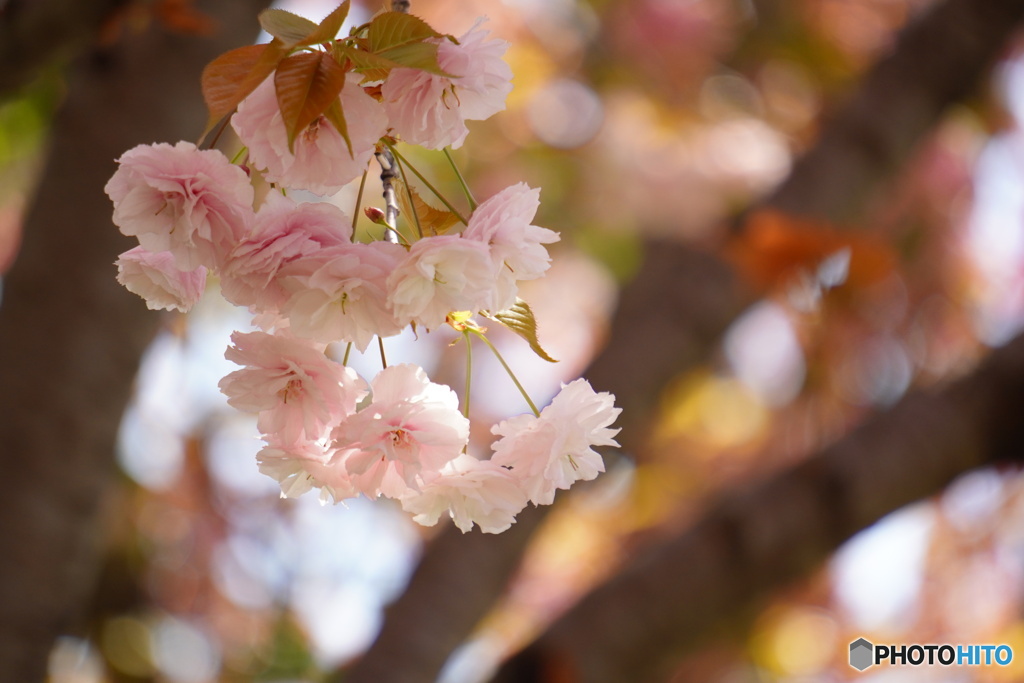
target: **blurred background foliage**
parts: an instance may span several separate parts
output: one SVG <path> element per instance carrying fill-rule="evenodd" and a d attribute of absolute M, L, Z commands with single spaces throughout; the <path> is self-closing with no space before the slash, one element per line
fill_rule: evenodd
<path fill-rule="evenodd" d="M 539 224 L 562 232 L 551 275 L 524 292 L 538 313 L 542 343 L 561 363 L 552 369 L 511 338 L 497 339 L 539 401 L 586 368 L 605 335 L 618 286 L 636 275 L 643 236 L 671 237 L 724 255 L 758 296 L 731 328 L 710 362 L 669 382 L 645 453 L 609 459 L 609 473 L 565 499 L 536 536 L 512 586 L 445 670 L 448 683 L 478 680 L 503 656 L 521 646 L 636 549 L 692 522 L 715 493 L 782 467 L 837 439 L 871 411 L 890 405 L 912 388 L 940 384 L 965 373 L 988 346 L 1005 341 L 1020 325 L 1023 301 L 1024 62 L 1012 49 L 974 100 L 947 113 L 901 174 L 852 226 L 838 226 L 750 207 L 775 186 L 903 25 L 931 4 L 928 0 L 417 0 L 412 9 L 441 31 L 459 34 L 484 14 L 494 35 L 509 41 L 515 87 L 506 112 L 476 126 L 456 157 L 479 198 L 519 181 L 543 188 Z M 420 552 L 437 530 L 418 528 L 389 504 L 358 500 L 345 507 L 279 499 L 274 483 L 258 474 L 253 457 L 259 446 L 252 418 L 231 411 L 215 385 L 231 368 L 222 357 L 229 332 L 249 324 L 244 313 L 210 297 L 188 316 L 168 315 L 140 370 L 135 400 L 122 425 L 120 492 L 110 503 L 107 560 L 85 632 L 67 634 L 53 650 L 52 683 L 319 681 L 371 644 L 386 604 L 400 594 Z M 847 644 L 858 637 L 893 643 L 1007 643 L 1024 655 L 1024 480 L 1014 471 L 983 470 L 966 475 L 941 495 L 902 510 L 854 538 L 808 580 L 779 594 L 756 618 L 750 634 L 710 646 L 680 666 L 679 681 L 1020 680 L 1023 665 L 870 677 L 847 667 Z M 49 74 L 19 97 L 0 106 L 0 264 L 9 262 L 52 110 L 62 94 L 59 78 Z M 395 341 L 388 354 L 421 363 L 439 380 L 457 382 L 462 358 L 442 332 Z M 480 423 L 523 410 L 496 367 L 479 360 Z M 443 158 L 410 152 L 418 166 L 457 196 Z M 296 0 L 283 6 L 316 20 L 332 9 L 332 3 Z M 332 200 L 351 212 L 354 186 Z M 364 18 L 377 7 L 371 3 L 353 10 Z"/>

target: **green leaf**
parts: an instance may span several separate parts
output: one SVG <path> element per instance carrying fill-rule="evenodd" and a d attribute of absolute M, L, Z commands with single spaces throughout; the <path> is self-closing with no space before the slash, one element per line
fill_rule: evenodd
<path fill-rule="evenodd" d="M 246 46 L 231 50 L 217 57 L 204 68 L 201 78 L 201 87 L 203 96 L 209 111 L 209 118 L 202 137 L 206 136 L 221 119 L 232 112 L 242 100 L 246 97 L 276 69 L 278 65 L 287 55 L 288 49 L 276 39 L 270 43 Z"/>
<path fill-rule="evenodd" d="M 529 305 L 521 299 L 517 298 L 515 303 L 512 307 L 496 313 L 483 312 L 483 315 L 502 324 L 526 340 L 533 351 L 541 358 L 550 362 L 558 362 L 547 354 L 539 344 L 536 319 Z"/>
<path fill-rule="evenodd" d="M 293 47 L 304 43 L 305 39 L 318 30 L 319 26 L 308 19 L 284 10 L 276 9 L 265 9 L 258 15 L 259 23 L 265 31 L 279 40 L 288 47 Z"/>
<path fill-rule="evenodd" d="M 373 53 L 347 45 L 337 44 L 335 48 L 337 56 L 347 58 L 352 62 L 353 70 L 364 76 L 363 82 L 380 81 L 385 80 L 392 69 L 402 67 L 403 65 Z"/>
<path fill-rule="evenodd" d="M 398 12 L 386 12 L 376 16 L 370 24 L 367 36 L 368 50 L 378 56 L 404 67 L 415 68 L 450 77 L 455 77 L 443 71 L 437 61 L 438 44 L 426 40 L 445 37 L 422 20 L 412 15 Z"/>
<path fill-rule="evenodd" d="M 324 18 L 316 29 L 304 38 L 300 45 L 313 45 L 328 42 L 336 38 L 344 23 L 349 11 L 350 0 L 345 0 L 341 5 Z"/>
<path fill-rule="evenodd" d="M 316 52 L 296 54 L 282 61 L 278 66 L 275 77 L 275 85 L 278 103 L 288 135 L 289 150 L 293 149 L 294 141 L 298 134 L 319 117 L 337 100 L 345 81 L 346 71 L 329 53 Z"/>
<path fill-rule="evenodd" d="M 379 56 L 394 62 L 404 67 L 416 68 L 440 75 L 455 78 L 455 76 L 444 71 L 438 63 L 438 44 L 420 42 L 400 46 L 389 49 L 379 54 Z"/>
<path fill-rule="evenodd" d="M 373 18 L 369 26 L 367 37 L 369 42 L 370 51 L 378 54 L 397 47 L 421 42 L 428 38 L 439 38 L 443 36 L 421 19 L 410 14 L 400 12 L 388 11 L 380 14 Z"/>

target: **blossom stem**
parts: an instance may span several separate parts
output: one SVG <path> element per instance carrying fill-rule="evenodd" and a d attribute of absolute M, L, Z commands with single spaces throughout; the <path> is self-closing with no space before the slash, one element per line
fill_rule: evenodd
<path fill-rule="evenodd" d="M 418 239 L 422 239 L 423 233 L 418 213 L 412 195 L 411 189 L 404 168 L 402 161 L 396 157 L 396 162 L 398 170 L 403 182 L 407 199 L 409 203 L 409 207 L 412 213 Z"/>
<path fill-rule="evenodd" d="M 353 343 L 349 342 L 346 347 L 346 349 L 342 361 L 342 365 L 347 366 L 352 348 L 353 348 Z"/>
<path fill-rule="evenodd" d="M 390 149 L 397 159 L 404 163 L 427 187 L 456 217 L 463 225 L 468 225 L 467 221 L 461 214 L 408 160 L 395 149 L 393 145 L 388 144 L 388 149 Z"/>
<path fill-rule="evenodd" d="M 230 161 L 231 164 L 237 164 L 241 158 L 248 152 L 248 147 L 243 145 Z"/>
<path fill-rule="evenodd" d="M 478 205 L 469 187 L 455 161 L 448 147 L 444 147 L 443 151 L 457 178 L 470 206 L 471 212 L 475 210 Z"/>
<path fill-rule="evenodd" d="M 534 414 L 535 416 L 540 417 L 540 412 L 529 396 L 524 388 L 499 351 L 487 337 L 482 332 L 475 330 L 471 330 L 489 347 L 512 380 Z"/>
<path fill-rule="evenodd" d="M 213 138 L 206 149 L 213 149 L 216 145 L 230 121 L 231 116 L 225 116 L 224 120 L 218 126 Z M 202 137 L 197 144 L 198 148 L 203 141 Z"/>
<path fill-rule="evenodd" d="M 385 353 L 383 339 L 378 335 L 378 343 L 381 360 L 383 369 L 387 369 L 388 365 Z"/>
<path fill-rule="evenodd" d="M 466 376 L 465 385 L 464 408 L 464 415 L 468 420 L 470 411 L 471 382 L 472 374 L 472 349 L 471 340 L 468 330 L 464 330 L 463 333 L 466 349 Z"/>
<path fill-rule="evenodd" d="M 368 174 L 368 169 L 364 169 L 358 190 L 352 219 L 353 239 L 354 241 L 356 227 L 361 211 L 361 206 L 366 182 Z"/>

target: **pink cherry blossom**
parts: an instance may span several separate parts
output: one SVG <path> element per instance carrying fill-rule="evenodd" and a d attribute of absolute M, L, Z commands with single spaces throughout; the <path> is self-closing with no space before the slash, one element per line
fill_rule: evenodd
<path fill-rule="evenodd" d="M 182 271 L 177 266 L 173 255 L 169 252 L 150 252 L 139 246 L 121 254 L 116 264 L 118 269 L 117 281 L 129 290 L 145 299 L 147 307 L 152 310 L 171 309 L 187 312 L 199 299 L 205 288 L 207 270 L 202 266 L 190 271 Z"/>
<path fill-rule="evenodd" d="M 339 341 L 351 342 L 362 352 L 375 336 L 386 337 L 399 333 L 405 326 L 396 320 L 388 301 L 387 279 L 405 256 L 404 248 L 395 244 L 379 241 L 366 244 L 356 243 L 331 247 L 292 263 L 281 271 L 281 282 L 290 294 L 281 311 L 288 319 L 295 334 L 324 342 Z"/>
<path fill-rule="evenodd" d="M 550 258 L 544 245 L 558 241 L 560 237 L 557 232 L 531 224 L 539 206 L 539 189 L 531 189 L 524 183 L 518 183 L 503 190 L 480 204 L 470 217 L 468 225 L 462 234 L 464 238 L 479 241 L 489 246 L 491 255 L 496 265 L 497 282 L 494 291 L 494 299 L 488 307 L 496 312 L 514 305 L 518 281 L 537 279 L 543 276 L 550 266 Z"/>
<path fill-rule="evenodd" d="M 315 488 L 320 489 L 322 501 L 338 502 L 358 495 L 347 473 L 339 463 L 338 454 L 320 442 L 310 441 L 298 441 L 283 447 L 273 441 L 257 453 L 257 462 L 261 472 L 279 482 L 281 486 L 281 496 L 285 498 L 295 498 Z"/>
<path fill-rule="evenodd" d="M 338 207 L 325 202 L 298 203 L 278 193 L 271 193 L 256 215 L 251 234 L 238 244 L 229 255 L 221 270 L 221 287 L 223 295 L 232 303 L 261 311 L 277 311 L 284 304 L 288 294 L 276 278 L 282 266 L 307 256 L 320 252 L 323 248 L 350 243 L 352 232 L 351 221 Z"/>
<path fill-rule="evenodd" d="M 347 130 L 352 147 L 351 154 L 342 136 L 324 117 L 320 117 L 296 137 L 292 152 L 288 148 L 287 133 L 277 101 L 273 78 L 268 78 L 239 105 L 231 123 L 239 137 L 248 148 L 251 162 L 258 168 L 266 170 L 265 176 L 268 181 L 292 188 L 305 189 L 320 195 L 333 194 L 364 171 L 377 143 L 387 130 L 387 119 L 381 104 L 359 86 L 360 77 L 353 73 L 348 76 L 340 95 L 340 102 L 345 115 Z"/>
<path fill-rule="evenodd" d="M 114 204 L 113 221 L 125 235 L 136 236 L 142 247 L 151 252 L 170 251 L 180 269 L 190 271 L 200 266 L 217 267 L 230 250 L 247 232 L 253 216 L 253 189 L 245 172 L 233 164 L 218 150 L 198 150 L 194 144 L 182 141 L 173 146 L 165 143 L 138 146 L 124 153 L 118 161 L 119 167 L 104 188 Z"/>
<path fill-rule="evenodd" d="M 494 265 L 486 245 L 478 241 L 465 239 L 455 234 L 426 238 L 414 243 L 405 259 L 387 280 L 395 315 L 401 321 L 411 321 L 433 330 L 443 324 L 450 311 L 477 311 L 488 306 L 493 297 L 496 278 Z"/>
<path fill-rule="evenodd" d="M 464 453 L 446 465 L 437 477 L 424 484 L 421 491 L 410 491 L 401 498 L 403 509 L 413 514 L 414 521 L 425 526 L 434 526 L 442 514 L 447 513 L 462 532 L 468 532 L 476 523 L 484 533 L 499 533 L 509 528 L 515 521 L 515 517 L 526 505 L 527 497 L 516 478 L 509 470 L 491 461 L 480 461 Z"/>
<path fill-rule="evenodd" d="M 409 364 L 399 364 L 383 369 L 371 382 L 372 403 L 345 419 L 334 431 L 335 447 L 339 449 L 355 449 L 345 457 L 345 466 L 362 492 L 369 496 L 383 495 L 397 498 L 409 490 L 419 488 L 421 478 L 434 475 L 465 448 L 469 433 L 469 420 L 458 411 L 458 397 L 449 387 L 431 382 L 422 368 Z"/>
<path fill-rule="evenodd" d="M 549 405 L 542 410 L 540 416 L 522 415 L 501 422 L 492 428 L 492 433 L 502 437 L 495 442 L 492 462 L 511 468 L 532 502 L 539 505 L 552 503 L 557 489 L 568 489 L 575 481 L 592 479 L 605 470 L 603 460 L 592 446 L 617 446 L 614 436 L 620 431 L 609 427 L 622 410 L 614 406 L 614 396 L 606 392 L 596 393 L 585 379 L 577 379 L 562 388 Z"/>
<path fill-rule="evenodd" d="M 235 345 L 226 349 L 225 358 L 245 367 L 226 376 L 218 385 L 231 405 L 241 410 L 258 413 L 258 427 L 264 434 L 272 434 L 278 443 L 288 445 L 303 439 L 313 441 L 322 438 L 328 429 L 354 411 L 357 403 L 366 395 L 366 385 L 353 370 L 327 358 L 320 347 L 310 341 L 296 338 L 283 331 L 273 335 L 262 332 L 243 333 L 235 332 L 231 337 Z"/>
<path fill-rule="evenodd" d="M 487 40 L 489 32 L 479 29 L 482 22 L 478 21 L 456 44 L 447 39 L 438 39 L 438 62 L 442 70 L 456 78 L 432 74 L 418 69 L 400 68 L 392 70 L 382 87 L 384 105 L 392 127 L 405 141 L 432 149 L 447 147 L 460 148 L 468 132 L 465 120 L 483 120 L 504 109 L 507 96 L 511 89 L 511 70 L 502 58 L 508 47 L 507 41 Z"/>

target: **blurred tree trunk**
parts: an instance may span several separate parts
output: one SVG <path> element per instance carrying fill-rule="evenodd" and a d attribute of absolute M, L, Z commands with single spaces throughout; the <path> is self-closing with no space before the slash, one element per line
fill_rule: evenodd
<path fill-rule="evenodd" d="M 1022 0 L 946 0 L 903 30 L 891 53 L 882 58 L 835 117 L 826 126 L 817 144 L 796 164 L 789 178 L 762 204 L 792 212 L 840 222 L 855 220 L 905 162 L 949 105 L 971 95 L 1003 50 L 1024 13 Z M 725 265 L 713 255 L 681 244 L 659 241 L 646 244 L 644 264 L 634 282 L 624 289 L 607 346 L 587 374 L 596 389 L 613 391 L 624 410 L 620 440 L 628 451 L 643 451 L 643 435 L 666 381 L 708 359 L 731 320 L 752 300 Z M 427 550 L 405 593 L 389 608 L 382 632 L 365 657 L 354 665 L 345 681 L 369 683 L 399 657 L 406 681 L 433 681 L 450 650 L 466 639 L 514 574 L 517 561 L 546 512 L 541 508 L 521 515 L 519 523 L 531 527 L 491 539 L 475 532 L 465 536 L 448 527 Z M 932 493 L 949 479 L 937 478 L 933 488 L 919 494 Z M 609 643 L 594 641 L 586 646 L 596 651 Z M 836 538 L 827 546 L 833 550 L 840 541 Z M 595 619 L 591 611 L 577 618 Z"/>
<path fill-rule="evenodd" d="M 38 190 L 25 219 L 22 252 L 4 280 L 0 320 L 0 459 L 9 484 L 0 501 L 0 544 L 4 549 L 0 572 L 0 668 L 4 679 L 28 683 L 44 680 L 48 653 L 56 636 L 75 629 L 95 579 L 100 544 L 103 497 L 113 478 L 115 436 L 142 353 L 160 318 L 115 282 L 114 259 L 132 244 L 110 223 L 111 206 L 102 189 L 121 153 L 137 144 L 195 138 L 206 120 L 197 80 L 203 65 L 222 51 L 252 41 L 257 34 L 256 13 L 265 1 L 210 2 L 197 5 L 216 21 L 210 36 L 171 30 L 140 4 L 114 45 L 87 50 L 68 73 L 66 98 L 53 123 L 48 158 Z M 109 9 L 124 2 L 14 2 L 5 5 L 0 35 L 19 35 L 23 45 L 64 40 L 61 24 L 37 20 L 52 6 L 54 16 L 82 22 L 65 46 L 83 45 L 83 25 L 94 35 L 101 23 L 115 20 Z M 8 63 L 3 84 L 20 82 Z M 35 69 L 41 60 L 26 60 L 26 69 Z"/>

